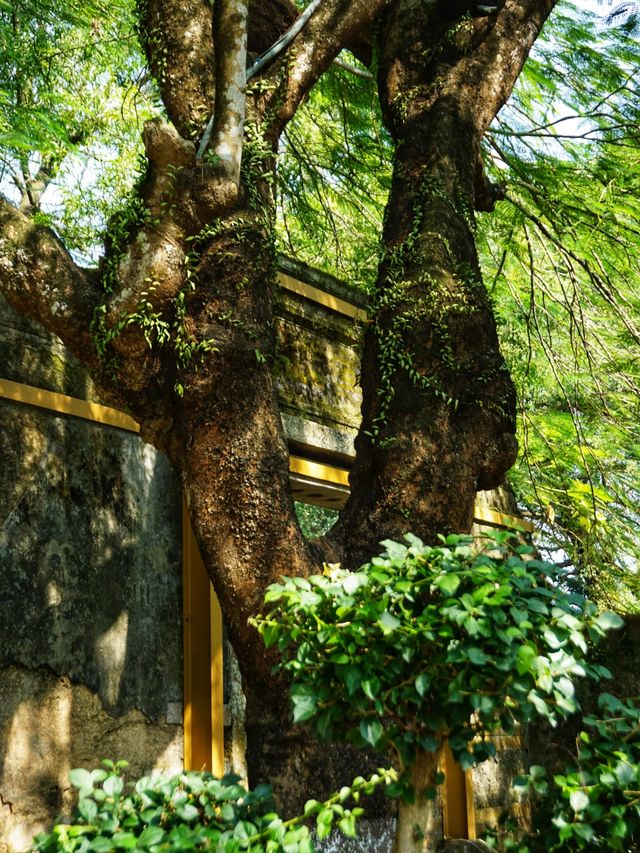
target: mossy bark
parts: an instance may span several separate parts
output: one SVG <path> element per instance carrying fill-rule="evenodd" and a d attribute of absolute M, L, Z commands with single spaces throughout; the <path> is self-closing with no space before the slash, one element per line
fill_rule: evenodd
<path fill-rule="evenodd" d="M 431 543 L 439 533 L 470 532 L 476 491 L 497 487 L 516 458 L 515 391 L 501 354 L 491 303 L 482 281 L 475 241 L 475 217 L 478 161 L 482 136 L 514 84 L 534 38 L 554 3 L 508 3 L 498 16 L 459 22 L 452 27 L 430 4 L 415 0 L 401 0 L 383 15 L 379 28 L 379 91 L 385 122 L 395 141 L 394 180 L 386 212 L 383 238 L 384 254 L 375 288 L 373 321 L 366 336 L 362 366 L 363 422 L 356 444 L 357 458 L 351 477 L 352 495 L 333 534 L 348 565 L 356 566 L 369 557 L 383 534 L 397 539 L 409 530 Z"/>

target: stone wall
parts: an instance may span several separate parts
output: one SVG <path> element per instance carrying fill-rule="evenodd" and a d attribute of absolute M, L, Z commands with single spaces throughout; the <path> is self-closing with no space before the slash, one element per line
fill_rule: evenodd
<path fill-rule="evenodd" d="M 68 771 L 77 766 L 96 766 L 102 758 L 128 758 L 136 775 L 158 767 L 176 770 L 182 768 L 182 608 L 180 495 L 177 480 L 166 460 L 132 433 L 2 400 L 0 404 L 0 693 L 0 852 L 25 850 L 33 834 L 47 826 L 55 815 L 69 810 Z M 54 338 L 1 305 L 0 310 L 0 377 L 87 399 L 96 399 L 87 376 Z"/>
<path fill-rule="evenodd" d="M 95 767 L 102 758 L 128 759 L 133 777 L 158 767 L 177 771 L 183 764 L 182 532 L 179 484 L 166 459 L 129 432 L 0 398 L 0 664 L 0 853 L 24 850 L 34 834 L 71 806 L 67 772 L 75 766 Z M 285 426 L 295 452 L 340 463 L 351 460 L 361 398 L 357 382 L 362 324 L 300 293 L 280 289 L 278 329 L 280 343 L 277 381 Z M 89 378 L 56 338 L 0 302 L 0 378 L 100 403 Z M 242 769 L 242 696 L 238 688 L 226 698 L 226 763 Z M 342 302 L 350 296 L 347 286 L 301 265 L 289 264 L 284 271 L 293 278 Z"/>

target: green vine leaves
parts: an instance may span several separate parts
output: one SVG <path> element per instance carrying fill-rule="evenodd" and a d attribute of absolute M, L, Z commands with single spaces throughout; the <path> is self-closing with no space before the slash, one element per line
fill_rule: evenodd
<path fill-rule="evenodd" d="M 267 589 L 267 613 L 253 620 L 267 646 L 276 646 L 283 659 L 279 668 L 289 673 L 294 722 L 309 724 L 321 740 L 344 739 L 358 746 L 392 752 L 403 771 L 411 766 L 419 750 L 434 751 L 445 736 L 462 767 L 468 768 L 493 755 L 496 749 L 485 736 L 499 727 L 508 732 L 537 715 L 554 722 L 573 713 L 578 706 L 573 681 L 579 677 L 599 678 L 609 674 L 604 668 L 586 661 L 589 644 L 598 640 L 623 621 L 614 613 L 601 613 L 581 596 L 564 592 L 560 572 L 550 564 L 531 558 L 528 546 L 511 547 L 508 534 L 497 534 L 479 553 L 472 548 L 470 538 L 452 535 L 433 548 L 407 533 L 404 543 L 385 541 L 383 553 L 353 574 L 336 566 L 326 567 L 324 575 L 288 579 Z"/>
<path fill-rule="evenodd" d="M 42 853 L 70 853 L 84 851 L 104 853 L 115 850 L 133 850 L 151 853 L 162 850 L 214 850 L 220 853 L 284 853 L 313 853 L 314 847 L 308 824 L 314 822 L 316 836 L 323 840 L 335 827 L 350 838 L 356 835 L 356 822 L 364 810 L 358 805 L 361 797 L 371 794 L 378 786 L 391 784 L 396 776 L 395 771 L 382 769 L 368 778 L 359 777 L 324 801 L 307 800 L 302 814 L 285 820 L 276 813 L 270 785 L 260 784 L 253 790 L 245 790 L 238 776 L 229 773 L 219 779 L 208 772 L 184 772 L 173 776 L 161 775 L 142 777 L 134 783 L 126 782 L 122 774 L 128 762 L 105 760 L 102 768 L 91 771 L 80 768 L 70 771 L 70 781 L 78 791 L 79 799 L 75 817 L 70 823 L 58 822 L 51 833 L 38 834 L 32 850 Z"/>

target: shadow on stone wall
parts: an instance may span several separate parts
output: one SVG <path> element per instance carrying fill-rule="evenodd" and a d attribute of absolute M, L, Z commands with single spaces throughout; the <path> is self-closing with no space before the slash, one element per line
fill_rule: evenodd
<path fill-rule="evenodd" d="M 180 490 L 167 460 L 133 434 L 2 400 L 0 406 L 0 834 L 1 852 L 25 849 L 32 835 L 69 807 L 68 772 L 73 766 L 96 766 L 103 757 L 129 759 L 135 776 L 158 766 L 179 769 L 182 764 L 182 618 Z M 91 394 L 87 378 L 67 354 L 64 360 L 50 337 L 23 327 L 20 322 L 16 340 L 2 328 L 3 377 L 79 396 Z"/>

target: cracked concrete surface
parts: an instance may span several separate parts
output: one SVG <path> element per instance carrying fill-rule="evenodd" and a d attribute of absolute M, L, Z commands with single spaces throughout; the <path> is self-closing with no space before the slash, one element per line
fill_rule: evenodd
<path fill-rule="evenodd" d="M 0 762 L 0 853 L 15 853 L 26 849 L 35 834 L 48 828 L 54 816 L 69 814 L 73 806 L 73 792 L 69 785 L 68 772 L 75 767 L 95 767 L 100 759 L 126 757 L 131 763 L 129 774 L 131 779 L 157 769 L 178 772 L 182 767 L 182 727 L 150 719 L 137 709 L 115 718 L 105 711 L 97 695 L 85 686 L 72 684 L 69 678 L 56 676 L 45 669 L 34 670 L 12 665 L 4 670 L 0 682 L 0 739 L 3 745 Z"/>

